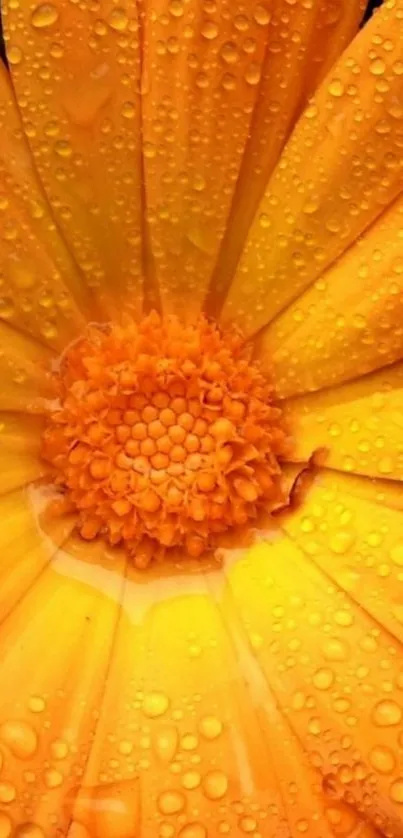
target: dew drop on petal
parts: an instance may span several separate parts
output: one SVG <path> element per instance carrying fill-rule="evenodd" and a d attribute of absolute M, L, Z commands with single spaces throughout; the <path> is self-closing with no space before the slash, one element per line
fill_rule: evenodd
<path fill-rule="evenodd" d="M 390 788 L 390 796 L 393 801 L 398 803 L 403 804 L 403 777 L 398 777 L 392 784 Z"/>
<path fill-rule="evenodd" d="M 377 703 L 374 708 L 372 714 L 373 722 L 378 726 L 384 727 L 398 725 L 402 718 L 402 711 L 398 704 L 392 700 L 386 699 Z"/>
<path fill-rule="evenodd" d="M 184 810 L 186 803 L 185 796 L 180 792 L 173 790 L 168 790 L 161 793 L 158 798 L 158 807 L 161 813 L 167 816 L 177 814 Z"/>
<path fill-rule="evenodd" d="M 335 78 L 331 80 L 328 86 L 329 93 L 334 97 L 338 98 L 344 95 L 344 86 L 340 79 Z"/>
<path fill-rule="evenodd" d="M 395 766 L 396 762 L 393 752 L 389 748 L 379 745 L 374 747 L 373 747 L 369 754 L 369 761 L 372 767 L 377 771 L 383 774 L 388 774 L 392 772 Z"/>
<path fill-rule="evenodd" d="M 19 47 L 15 46 L 9 46 L 7 52 L 7 56 L 8 62 L 12 65 L 16 65 L 20 64 L 23 58 L 23 52 Z"/>
<path fill-rule="evenodd" d="M 207 831 L 205 827 L 199 822 L 194 822 L 186 825 L 181 829 L 178 835 L 178 838 L 207 838 Z"/>
<path fill-rule="evenodd" d="M 156 754 L 162 763 L 170 763 L 173 759 L 176 753 L 178 745 L 178 732 L 175 726 L 167 726 L 159 729 L 153 742 L 153 746 Z"/>
<path fill-rule="evenodd" d="M 37 735 L 35 731 L 31 726 L 24 722 L 11 720 L 3 723 L 0 727 L 0 739 L 2 743 L 8 747 L 15 757 L 22 759 L 28 759 L 33 756 L 37 748 L 38 742 Z"/>
<path fill-rule="evenodd" d="M 33 27 L 39 29 L 45 29 L 56 23 L 59 17 L 59 12 L 55 5 L 48 3 L 42 3 L 34 8 L 31 17 L 31 22 Z"/>
<path fill-rule="evenodd" d="M 143 711 L 146 716 L 150 718 L 156 718 L 163 715 L 167 710 L 169 706 L 169 698 L 163 693 L 157 692 L 153 692 L 145 695 L 143 702 Z"/>
<path fill-rule="evenodd" d="M 217 738 L 222 733 L 223 727 L 222 722 L 217 718 L 213 716 L 204 716 L 200 721 L 199 725 L 199 729 L 200 733 L 205 739 L 209 740 L 213 740 Z"/>
<path fill-rule="evenodd" d="M 0 802 L 5 804 L 10 803 L 14 801 L 16 797 L 16 790 L 13 784 L 7 781 L 2 781 L 4 782 L 0 782 Z"/>
<path fill-rule="evenodd" d="M 322 668 L 316 671 L 313 677 L 313 683 L 316 688 L 321 690 L 325 690 L 329 689 L 332 684 L 334 680 L 334 674 L 331 669 Z"/>
<path fill-rule="evenodd" d="M 203 789 L 206 796 L 211 800 L 218 800 L 224 797 L 228 789 L 228 778 L 221 770 L 212 770 L 206 774 L 203 780 Z"/>

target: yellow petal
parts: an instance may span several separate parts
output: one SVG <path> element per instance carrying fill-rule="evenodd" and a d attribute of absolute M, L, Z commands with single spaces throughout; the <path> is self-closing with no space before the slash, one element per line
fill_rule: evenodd
<path fill-rule="evenodd" d="M 332 64 L 356 30 L 363 7 L 361 0 L 343 0 L 330 8 L 327 0 L 311 3 L 287 2 L 246 4 L 240 1 L 208 3 L 201 7 L 199 0 L 162 2 L 155 0 L 147 4 L 144 27 L 143 118 L 145 181 L 151 242 L 164 308 L 177 311 L 179 305 L 187 316 L 198 311 L 205 295 L 233 205 L 235 216 L 231 230 L 231 241 L 242 242 L 264 187 L 303 105 L 328 66 Z M 224 242 L 224 261 L 229 254 Z"/>
<path fill-rule="evenodd" d="M 297 540 L 281 538 L 251 549 L 246 558 L 233 566 L 229 575 L 228 607 L 238 611 L 250 650 L 272 691 L 279 708 L 298 738 L 305 753 L 317 771 L 319 784 L 337 823 L 337 810 L 340 803 L 346 802 L 352 806 L 351 814 L 362 818 L 383 834 L 400 835 L 402 810 L 401 787 L 403 771 L 403 741 L 399 732 L 403 715 L 402 646 L 357 602 L 330 580 L 326 571 L 326 553 L 321 560 L 326 572 L 316 567 L 309 556 L 305 555 Z M 360 827 L 353 823 L 345 834 L 360 834 Z M 394 532 L 398 530 L 400 514 L 395 513 Z M 361 588 L 365 588 L 364 575 Z"/>
<path fill-rule="evenodd" d="M 4 65 L 0 62 L 0 108 L 2 127 L 0 142 L 0 205 L 1 227 L 0 265 L 1 279 L 0 302 L 0 318 L 30 333 L 42 342 L 60 347 L 82 327 L 84 315 L 90 313 L 89 302 L 75 265 L 68 252 L 58 231 L 42 188 L 35 173 L 30 153 L 22 129 L 10 81 Z"/>
<path fill-rule="evenodd" d="M 401 140 L 403 77 L 399 47 L 402 24 L 400 3 L 386 2 L 355 39 L 331 71 L 305 111 L 290 140 L 259 207 L 223 311 L 223 320 L 236 320 L 249 335 L 265 325 L 319 276 L 374 220 L 400 193 L 402 186 L 402 167 Z"/>
<path fill-rule="evenodd" d="M 76 820 L 101 837 L 123 838 L 139 831 L 144 836 L 158 834 L 166 823 L 182 825 L 193 822 L 196 837 L 216 833 L 222 820 L 228 823 L 228 830 L 237 830 L 241 818 L 260 818 L 259 811 L 273 805 L 273 829 L 284 815 L 278 779 L 266 742 L 262 737 L 258 716 L 244 681 L 245 674 L 230 643 L 218 608 L 203 575 L 185 574 L 170 578 L 129 576 L 105 695 L 93 748 L 73 815 Z M 108 792 L 108 785 L 119 779 L 111 799 L 125 799 L 128 822 L 132 821 L 132 831 L 118 831 L 116 824 L 107 824 L 105 816 L 96 806 L 97 797 L 103 790 L 99 780 L 106 784 L 104 794 Z M 137 777 L 139 802 L 126 794 Z M 93 798 L 92 809 L 84 801 Z"/>
<path fill-rule="evenodd" d="M 353 247 L 292 305 L 263 332 L 259 339 L 258 356 L 273 375 L 278 393 L 283 398 L 336 384 L 359 376 L 403 358 L 403 199 L 399 198 Z"/>
<path fill-rule="evenodd" d="M 288 424 L 293 443 L 292 458 L 298 460 L 307 461 L 313 452 L 320 447 L 326 449 L 325 462 L 327 466 L 343 471 L 378 477 L 403 479 L 403 363 L 382 369 L 359 380 L 338 387 L 289 400 L 284 403 L 285 420 Z"/>
<path fill-rule="evenodd" d="M 0 802 L 3 815 L 20 827 L 28 823 L 36 825 L 35 835 L 48 835 L 57 828 L 62 836 L 66 834 L 71 818 L 69 795 L 82 774 L 97 721 L 97 711 L 107 675 L 110 651 L 115 629 L 123 577 L 122 562 L 118 559 L 111 561 L 109 569 L 99 569 L 99 576 L 92 565 L 90 575 L 85 576 L 86 558 L 76 554 L 74 539 L 66 545 L 67 553 L 59 549 L 52 564 L 45 569 L 31 589 L 16 606 L 2 626 L 0 634 L 1 680 L 3 687 L 0 697 L 0 743 L 2 762 L 0 785 Z M 86 554 L 90 560 L 94 559 L 94 551 L 87 549 Z"/>
<path fill-rule="evenodd" d="M 2 622 L 18 602 L 35 583 L 51 560 L 57 549 L 66 539 L 74 525 L 74 517 L 66 516 L 46 522 L 46 539 L 42 528 L 43 518 L 41 511 L 41 496 L 38 490 L 22 488 L 0 497 L 0 514 L 3 525 L 0 530 L 0 621 Z"/>
<path fill-rule="evenodd" d="M 86 278 L 87 285 L 94 290 L 108 312 L 117 307 L 117 299 L 123 291 L 129 294 L 134 310 L 139 307 L 142 297 L 142 232 L 139 75 L 140 69 L 139 27 L 135 5 L 124 1 L 117 6 L 107 0 L 98 14 L 91 8 L 58 0 L 51 3 L 33 3 L 23 0 L 18 6 L 14 3 L 3 4 L 8 55 L 25 131 L 33 154 L 36 166 L 58 222 L 74 257 Z"/>
<path fill-rule="evenodd" d="M 52 356 L 50 352 L 42 346 L 0 320 L 0 376 L 1 380 L 0 397 L 0 410 L 43 412 L 43 400 L 49 393 L 47 374 Z"/>
<path fill-rule="evenodd" d="M 293 514 L 285 516 L 283 522 L 284 529 L 313 562 L 319 567 L 355 602 L 365 609 L 378 623 L 403 643 L 403 596 L 400 589 L 403 578 L 403 550 L 401 524 L 403 496 L 400 488 L 400 511 L 392 507 L 385 487 L 386 498 L 372 482 L 360 477 L 352 489 L 350 476 L 340 475 L 330 472 L 323 472 L 307 494 L 305 501 Z M 339 625 L 349 624 L 351 615 L 343 611 L 336 617 Z"/>

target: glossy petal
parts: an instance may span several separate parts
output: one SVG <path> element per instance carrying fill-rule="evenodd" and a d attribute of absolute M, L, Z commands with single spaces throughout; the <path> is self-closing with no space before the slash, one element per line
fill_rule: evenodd
<path fill-rule="evenodd" d="M 57 549 L 66 539 L 74 525 L 74 518 L 66 516 L 50 521 L 44 518 L 42 498 L 40 490 L 31 486 L 0 496 L 0 519 L 7 524 L 0 529 L 0 550 L 1 554 L 0 575 L 0 622 L 2 623 L 37 580 L 49 564 Z M 43 523 L 46 523 L 47 538 L 44 537 Z"/>
<path fill-rule="evenodd" d="M 403 479 L 403 364 L 399 363 L 347 384 L 284 402 L 285 419 L 288 424 L 294 445 L 291 455 L 293 459 L 307 461 L 314 451 L 321 448 L 325 449 L 325 465 L 341 470 L 376 477 Z"/>
<path fill-rule="evenodd" d="M 52 356 L 50 351 L 0 320 L 0 375 L 1 379 L 0 398 L 0 410 L 43 412 L 43 399 L 49 395 L 49 386 L 47 378 L 47 372 Z"/>
<path fill-rule="evenodd" d="M 401 649 L 347 591 L 328 581 L 334 563 L 319 570 L 302 537 L 300 548 L 278 530 L 273 539 L 247 553 L 226 554 L 226 575 L 212 571 L 152 577 L 130 573 L 122 590 L 124 572 L 117 557 L 69 540 L 13 610 L 1 627 L 2 676 L 14 687 L 0 697 L 0 739 L 3 764 L 0 791 L 2 814 L 21 826 L 28 821 L 47 835 L 51 827 L 76 838 L 90 833 L 98 838 L 127 838 L 177 832 L 182 838 L 204 838 L 221 834 L 300 835 L 323 838 L 350 834 L 356 828 L 366 838 L 375 838 L 377 826 L 395 838 L 399 835 L 398 780 L 402 751 L 396 737 L 401 663 Z M 392 549 L 398 535 L 398 513 L 382 509 L 381 527 L 389 529 L 385 549 Z M 324 487 L 325 497 L 312 496 L 313 515 L 320 502 L 335 500 L 333 487 Z M 356 502 L 353 496 L 343 493 L 335 499 L 347 509 Z M 386 669 L 384 688 L 377 681 L 377 667 Z M 23 512 L 16 505 L 15 523 L 22 523 Z M 370 600 L 384 610 L 381 594 Z"/>
<path fill-rule="evenodd" d="M 155 271 L 165 309 L 178 311 L 178 305 L 188 317 L 198 311 L 209 283 L 232 208 L 235 214 L 230 230 L 230 240 L 241 244 L 264 187 L 301 109 L 327 67 L 331 65 L 356 31 L 363 8 L 362 0 L 340 0 L 330 6 L 328 0 L 313 3 L 263 2 L 246 3 L 242 0 L 219 0 L 215 2 L 152 0 L 144 4 L 143 127 L 146 201 Z M 223 246 L 225 263 L 228 254 L 227 239 Z"/>
<path fill-rule="evenodd" d="M 140 69 L 139 24 L 135 5 L 123 1 L 118 7 L 108 0 L 97 13 L 88 7 L 56 0 L 52 3 L 32 3 L 25 0 L 19 4 L 4 3 L 4 12 L 8 53 L 15 88 L 24 126 L 39 174 L 54 212 L 74 257 L 86 278 L 87 286 L 95 291 L 107 314 L 116 309 L 122 294 L 129 294 L 133 310 L 138 312 L 142 299 L 142 223 L 139 78 Z"/>
<path fill-rule="evenodd" d="M 224 321 L 236 320 L 248 334 L 254 333 L 269 322 L 318 277 L 374 220 L 400 193 L 402 186 L 402 117 L 403 71 L 399 46 L 403 24 L 401 1 L 386 3 L 355 39 L 331 71 L 305 111 L 271 179 L 254 221 L 223 311 Z"/>
<path fill-rule="evenodd" d="M 304 294 L 269 326 L 260 336 L 256 353 L 276 381 L 276 389 L 281 397 L 287 397 L 336 384 L 359 377 L 373 370 L 403 358 L 403 200 L 401 196 L 350 249 Z"/>
<path fill-rule="evenodd" d="M 323 793 L 336 810 L 341 802 L 349 803 L 353 814 L 369 822 L 383 834 L 399 837 L 401 827 L 401 802 L 400 793 L 403 768 L 403 743 L 399 732 L 402 715 L 402 646 L 362 607 L 360 594 L 366 584 L 357 585 L 357 601 L 329 579 L 327 556 L 324 551 L 320 570 L 303 549 L 304 541 L 284 537 L 254 548 L 244 560 L 234 565 L 230 573 L 230 606 L 238 610 L 253 655 L 272 689 L 277 703 L 321 779 Z M 392 527 L 396 539 L 399 531 L 400 514 L 395 513 Z M 384 602 L 383 614 L 388 610 Z"/>
<path fill-rule="evenodd" d="M 71 805 L 67 794 L 83 773 L 90 743 L 97 723 L 97 710 L 107 675 L 110 652 L 118 614 L 118 604 L 124 577 L 122 563 L 117 560 L 113 572 L 101 568 L 98 580 L 92 567 L 91 586 L 85 583 L 86 559 L 94 559 L 94 552 L 87 549 L 85 555 L 77 557 L 74 540 L 65 545 L 69 552 L 58 551 L 52 563 L 48 565 L 2 626 L 0 638 L 3 683 L 12 684 L 13 690 L 2 691 L 0 698 L 0 740 L 3 765 L 0 786 L 0 800 L 3 816 L 20 826 L 29 823 L 40 824 L 44 834 L 66 834 L 70 821 Z"/>
<path fill-rule="evenodd" d="M 400 515 L 395 509 L 392 483 L 392 494 L 386 480 L 381 486 L 360 477 L 355 482 L 348 476 L 323 471 L 307 495 L 304 503 L 293 515 L 284 517 L 283 527 L 311 559 L 318 566 L 342 589 L 398 640 L 403 643 L 403 597 L 400 589 L 403 578 L 403 552 L 401 538 L 401 512 L 403 508 L 403 494 L 400 489 Z M 341 613 L 337 619 L 339 626 L 350 622 L 347 614 Z"/>
<path fill-rule="evenodd" d="M 40 460 L 40 444 L 43 421 L 40 416 L 27 416 L 23 414 L 0 413 L 0 460 L 1 464 L 0 479 L 0 495 L 5 494 L 18 487 L 26 485 L 32 481 L 38 479 L 46 474 L 48 470 L 47 465 Z"/>
<path fill-rule="evenodd" d="M 67 251 L 33 167 L 31 156 L 23 132 L 10 81 L 4 65 L 0 63 L 0 109 L 2 129 L 0 140 L 0 205 L 1 227 L 0 268 L 0 317 L 52 346 L 61 346 L 83 327 L 84 315 L 90 315 L 91 309 L 75 265 Z"/>

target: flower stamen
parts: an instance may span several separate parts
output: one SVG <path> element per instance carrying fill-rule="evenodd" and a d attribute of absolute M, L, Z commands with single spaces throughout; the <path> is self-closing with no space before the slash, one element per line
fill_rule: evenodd
<path fill-rule="evenodd" d="M 102 535 L 111 545 L 122 545 L 131 555 L 135 564 L 143 567 L 176 546 L 195 559 L 219 544 L 220 534 L 256 518 L 260 511 L 270 511 L 281 499 L 281 471 L 278 459 L 285 453 L 286 439 L 279 408 L 275 405 L 273 389 L 256 364 L 251 362 L 250 349 L 237 332 L 224 333 L 202 317 L 197 324 L 185 326 L 174 316 L 163 320 L 154 311 L 140 322 L 102 327 L 92 324 L 85 335 L 66 350 L 56 376 L 57 406 L 51 409 L 43 438 L 42 455 L 54 468 L 55 480 L 78 514 L 78 528 L 82 538 L 90 540 Z"/>

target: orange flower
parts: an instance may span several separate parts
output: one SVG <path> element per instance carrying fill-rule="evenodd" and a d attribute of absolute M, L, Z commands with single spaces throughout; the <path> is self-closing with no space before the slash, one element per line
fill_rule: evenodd
<path fill-rule="evenodd" d="M 8 0 L 2 8 L 11 74 L 0 72 L 0 238 L 0 450 L 0 838 L 215 838 L 250 835 L 254 838 L 401 838 L 403 828 L 403 491 L 403 0 L 387 0 L 358 35 L 362 0 L 166 0 L 54 0 L 48 3 Z"/>

